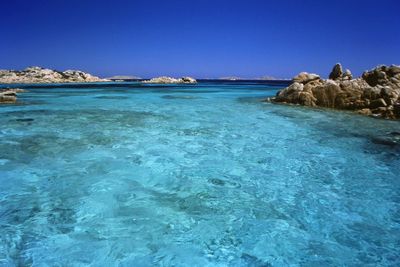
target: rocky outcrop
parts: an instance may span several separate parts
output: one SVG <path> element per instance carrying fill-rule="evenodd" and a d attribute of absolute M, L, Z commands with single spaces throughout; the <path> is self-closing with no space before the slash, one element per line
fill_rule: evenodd
<path fill-rule="evenodd" d="M 343 71 L 341 64 L 336 64 L 333 68 L 327 80 L 322 79 L 317 75 L 303 72 L 293 78 L 293 83 L 288 87 L 278 92 L 276 97 L 268 100 L 273 102 L 304 105 L 304 106 L 333 108 L 347 110 L 353 110 L 360 114 L 392 119 L 396 119 L 400 118 L 400 66 L 379 66 L 372 70 L 364 72 L 361 78 L 353 79 L 350 70 Z"/>
<path fill-rule="evenodd" d="M 17 89 L 0 89 L 0 104 L 3 103 L 15 103 L 17 100 L 17 94 L 20 93 L 25 92 L 25 90 L 16 88 Z"/>
<path fill-rule="evenodd" d="M 183 77 L 179 79 L 163 76 L 161 77 L 153 78 L 149 80 L 143 81 L 143 83 L 158 84 L 192 84 L 197 83 L 196 79 L 189 77 Z"/>
<path fill-rule="evenodd" d="M 20 71 L 8 70 L 0 70 L 0 83 L 6 84 L 15 83 L 72 83 L 95 82 L 101 82 L 108 81 L 81 71 L 75 70 L 59 71 L 47 69 L 39 67 L 29 67 L 24 70 Z"/>

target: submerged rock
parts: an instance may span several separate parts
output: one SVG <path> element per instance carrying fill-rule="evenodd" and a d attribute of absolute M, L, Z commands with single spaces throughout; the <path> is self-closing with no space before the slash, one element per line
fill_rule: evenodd
<path fill-rule="evenodd" d="M 24 70 L 20 71 L 10 70 L 0 70 L 0 83 L 6 84 L 15 83 L 70 83 L 77 82 L 75 83 L 90 82 L 100 82 L 109 81 L 78 70 L 67 70 L 63 72 L 39 67 L 29 67 Z"/>
<path fill-rule="evenodd" d="M 358 114 L 371 115 L 377 117 L 392 119 L 400 118 L 400 67 L 395 65 L 389 66 L 379 66 L 372 70 L 364 72 L 361 78 L 353 79 L 350 70 L 343 71 L 342 66 L 338 63 L 333 68 L 327 80 L 322 79 L 317 75 L 303 72 L 293 78 L 293 82 L 291 85 L 277 93 L 276 97 L 268 99 L 268 101 L 316 107 L 324 107 L 348 110 L 355 110 Z"/>
<path fill-rule="evenodd" d="M 395 135 L 390 135 L 390 134 L 386 136 L 384 136 L 372 137 L 371 140 L 372 143 L 380 145 L 388 146 L 394 148 L 399 148 L 400 144 L 400 137 Z"/>
<path fill-rule="evenodd" d="M 161 77 L 153 78 L 149 80 L 143 81 L 143 83 L 158 84 L 183 84 L 181 83 L 188 84 L 192 84 L 197 83 L 196 79 L 189 77 L 183 77 L 179 79 L 174 78 L 165 76 L 163 76 Z"/>

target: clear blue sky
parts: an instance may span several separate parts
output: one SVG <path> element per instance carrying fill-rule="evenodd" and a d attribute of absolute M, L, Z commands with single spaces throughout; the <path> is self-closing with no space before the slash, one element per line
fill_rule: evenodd
<path fill-rule="evenodd" d="M 20 69 L 33 65 L 37 65 L 61 70 L 70 69 L 79 69 L 103 76 L 122 74 L 146 77 L 161 75 L 191 75 L 199 78 L 235 75 L 245 77 L 256 77 L 266 75 L 288 78 L 303 70 L 327 75 L 334 63 L 341 62 L 356 74 L 380 64 L 400 64 L 400 0 L 351 0 L 347 1 L 287 0 L 278 1 L 246 0 L 161 1 L 143 0 L 138 1 L 40 0 L 31 1 L 11 0 L 2 2 L 0 8 L 0 69 Z"/>

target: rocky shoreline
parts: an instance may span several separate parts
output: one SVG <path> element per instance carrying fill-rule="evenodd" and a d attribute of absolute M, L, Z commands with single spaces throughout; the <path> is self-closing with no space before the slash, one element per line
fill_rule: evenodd
<path fill-rule="evenodd" d="M 84 72 L 83 71 L 75 70 L 58 71 L 39 67 L 30 67 L 21 71 L 11 70 L 0 70 L 0 84 L 25 83 L 74 83 L 97 82 L 106 82 L 110 80 L 100 78 Z"/>
<path fill-rule="evenodd" d="M 322 79 L 319 75 L 305 72 L 299 74 L 292 79 L 293 83 L 285 89 L 279 91 L 275 97 L 265 100 L 275 103 L 293 104 L 314 107 L 323 107 L 344 110 L 351 110 L 360 114 L 389 119 L 400 119 L 400 66 L 393 65 L 389 66 L 379 66 L 369 71 L 364 72 L 360 78 L 353 79 L 350 69 L 343 71 L 342 65 L 338 63 L 333 68 L 328 80 Z"/>

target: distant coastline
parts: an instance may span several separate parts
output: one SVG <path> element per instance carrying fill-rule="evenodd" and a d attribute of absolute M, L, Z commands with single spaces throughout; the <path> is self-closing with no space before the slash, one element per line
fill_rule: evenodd
<path fill-rule="evenodd" d="M 232 76 L 217 78 L 203 78 L 195 79 L 187 76 L 178 79 L 170 77 L 164 76 L 153 78 L 143 78 L 138 76 L 126 75 L 117 75 L 105 78 L 102 78 L 80 70 L 72 70 L 60 71 L 36 66 L 34 67 L 29 67 L 23 70 L 0 70 L 0 84 L 40 84 L 75 83 L 111 82 L 133 82 L 135 81 L 147 83 L 192 83 L 196 80 L 201 81 L 226 81 L 235 82 L 266 81 L 279 84 L 283 83 L 285 84 L 291 81 L 290 79 L 281 78 L 277 78 L 270 76 L 266 76 L 255 78 L 247 78 Z"/>

